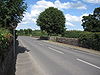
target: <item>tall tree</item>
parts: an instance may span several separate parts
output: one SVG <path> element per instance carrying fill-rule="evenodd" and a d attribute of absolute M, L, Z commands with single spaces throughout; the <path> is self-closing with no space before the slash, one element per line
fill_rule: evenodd
<path fill-rule="evenodd" d="M 44 9 L 46 10 L 41 13 L 40 14 L 37 20 L 37 25 L 40 26 L 40 27 L 42 31 L 45 31 L 49 34 L 47 35 L 56 34 L 62 34 L 65 30 L 65 17 L 62 11 L 58 10 L 59 9 L 52 7 L 48 7 L 50 8 Z"/>
<path fill-rule="evenodd" d="M 0 0 L 0 27 L 2 27 L 10 29 L 17 26 L 18 22 L 19 24 L 20 22 L 21 21 L 23 17 L 23 13 L 26 9 L 27 7 L 24 1 L 22 0 Z"/>
<path fill-rule="evenodd" d="M 82 25 L 85 31 L 98 32 L 100 32 L 100 7 L 97 8 L 96 7 L 94 11 L 92 16 L 90 13 L 88 16 L 83 16 L 82 23 L 83 21 Z"/>

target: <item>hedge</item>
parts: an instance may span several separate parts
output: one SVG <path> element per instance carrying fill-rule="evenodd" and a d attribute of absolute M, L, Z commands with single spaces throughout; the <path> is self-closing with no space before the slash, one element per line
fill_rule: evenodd
<path fill-rule="evenodd" d="M 41 30 L 33 30 L 30 32 L 28 32 L 28 29 L 20 29 L 22 30 L 17 30 L 17 35 L 24 36 L 47 36 L 47 33 L 45 32 L 41 32 Z"/>
<path fill-rule="evenodd" d="M 11 43 L 12 41 L 12 35 L 9 30 L 3 28 L 2 30 L 0 27 L 0 55 L 1 55 L 7 51 L 7 49 Z"/>
<path fill-rule="evenodd" d="M 80 46 L 92 49 L 99 50 L 100 52 L 100 32 L 96 32 L 98 33 L 92 33 L 84 34 L 79 38 L 79 42 Z"/>
<path fill-rule="evenodd" d="M 91 32 L 82 31 L 78 31 L 72 30 L 74 31 L 66 31 L 64 35 L 64 37 L 69 38 L 80 38 L 82 35 L 87 34 L 91 34 Z"/>

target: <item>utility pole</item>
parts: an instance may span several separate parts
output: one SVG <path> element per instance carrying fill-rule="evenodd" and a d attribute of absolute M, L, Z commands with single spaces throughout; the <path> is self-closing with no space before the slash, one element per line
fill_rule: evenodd
<path fill-rule="evenodd" d="M 15 28 L 13 28 L 13 48 L 14 58 L 15 56 Z"/>
<path fill-rule="evenodd" d="M 15 34 L 16 24 L 14 25 L 15 24 L 11 24 L 13 31 L 13 54 L 15 58 L 15 44 L 16 46 L 15 41 Z"/>

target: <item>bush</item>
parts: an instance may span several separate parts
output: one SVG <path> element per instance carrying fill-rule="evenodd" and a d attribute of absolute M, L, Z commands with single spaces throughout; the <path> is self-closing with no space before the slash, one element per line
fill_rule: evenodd
<path fill-rule="evenodd" d="M 46 32 L 42 32 L 39 30 L 35 30 L 32 32 L 32 36 L 47 36 L 47 33 Z"/>
<path fill-rule="evenodd" d="M 10 34 L 9 30 L 5 29 L 0 29 L 0 55 L 7 51 L 7 49 L 12 41 L 12 38 L 11 40 L 12 35 Z"/>
<path fill-rule="evenodd" d="M 100 32 L 96 32 L 98 33 L 90 33 L 82 35 L 79 39 L 79 42 L 80 46 L 93 49 L 98 50 L 100 50 Z"/>
<path fill-rule="evenodd" d="M 64 37 L 69 38 L 79 38 L 79 46 L 81 46 L 87 48 L 98 50 L 100 50 L 100 32 L 93 32 L 79 31 L 66 31 Z"/>
<path fill-rule="evenodd" d="M 17 30 L 17 35 L 24 36 L 47 36 L 47 33 L 46 32 L 42 32 L 39 30 L 32 30 L 31 32 L 27 31 L 30 29 L 23 29 L 25 30 L 21 29 L 19 30 Z"/>
<path fill-rule="evenodd" d="M 66 31 L 64 35 L 64 37 L 69 38 L 80 38 L 82 35 L 91 33 L 92 32 L 81 31 L 77 31 L 73 30 L 75 31 Z"/>

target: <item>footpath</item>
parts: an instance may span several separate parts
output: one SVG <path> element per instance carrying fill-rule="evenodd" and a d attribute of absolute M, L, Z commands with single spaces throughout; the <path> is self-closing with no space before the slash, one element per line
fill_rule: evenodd
<path fill-rule="evenodd" d="M 16 59 L 16 70 L 15 75 L 41 75 L 38 71 L 36 67 L 36 66 L 32 60 L 32 59 L 29 54 L 26 48 L 22 46 L 24 45 L 21 44 L 21 42 L 19 42 L 19 47 L 18 45 L 16 52 L 17 50 L 16 54 L 17 52 Z"/>

